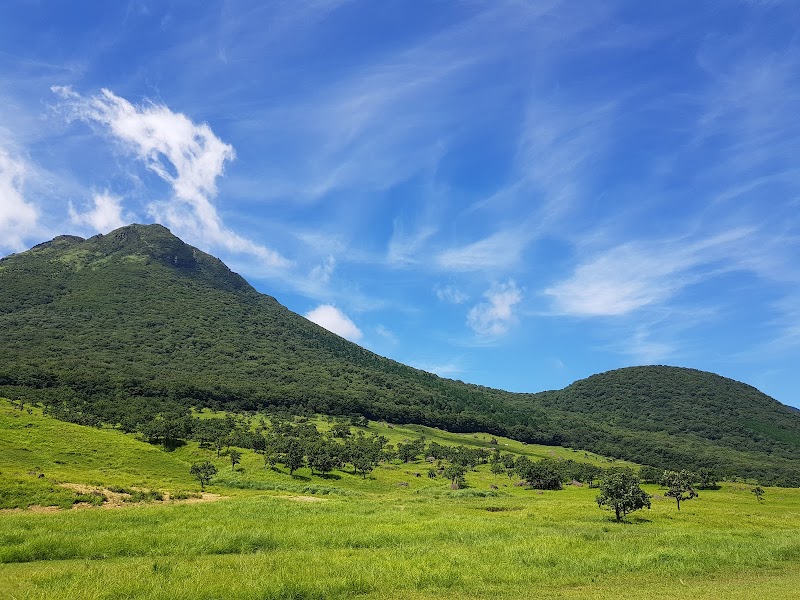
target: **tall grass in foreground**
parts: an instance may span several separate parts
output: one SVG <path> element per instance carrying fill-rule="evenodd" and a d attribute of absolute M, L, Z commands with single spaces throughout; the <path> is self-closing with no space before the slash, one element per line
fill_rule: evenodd
<path fill-rule="evenodd" d="M 675 583 L 713 598 L 714 583 L 762 579 L 767 589 L 781 579 L 786 585 L 797 582 L 796 567 L 800 559 L 800 495 L 797 490 L 771 490 L 773 507 L 755 502 L 748 490 L 726 487 L 687 504 L 679 515 L 671 502 L 661 500 L 626 524 L 617 525 L 592 504 L 594 491 L 582 487 L 540 494 L 486 498 L 444 498 L 398 495 L 376 499 L 348 497 L 305 503 L 277 496 L 243 497 L 205 504 L 135 508 L 110 511 L 73 511 L 47 515 L 27 513 L 5 515 L 0 521 L 0 586 L 25 598 L 343 598 L 360 595 L 370 597 L 561 597 L 582 589 L 589 598 L 592 590 L 606 590 L 603 597 L 624 597 L 635 588 L 641 598 L 661 596 Z"/>

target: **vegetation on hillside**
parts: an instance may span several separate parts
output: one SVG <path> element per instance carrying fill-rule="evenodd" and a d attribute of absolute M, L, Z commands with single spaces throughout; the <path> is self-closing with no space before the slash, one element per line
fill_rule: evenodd
<path fill-rule="evenodd" d="M 483 431 L 533 443 L 573 446 L 662 468 L 713 468 L 720 474 L 756 477 L 766 484 L 800 485 L 800 415 L 748 386 L 707 373 L 667 367 L 645 367 L 615 371 L 589 378 L 557 392 L 514 394 L 441 378 L 381 357 L 326 331 L 281 306 L 275 299 L 257 292 L 218 260 L 181 242 L 163 227 L 135 225 L 86 240 L 64 235 L 23 253 L 0 260 L 0 394 L 27 402 L 42 403 L 53 416 L 76 423 L 113 426 L 165 439 L 184 439 L 190 432 L 181 429 L 193 408 L 223 409 L 238 412 L 282 407 L 296 414 L 360 415 L 372 420 L 422 424 L 459 432 Z"/>

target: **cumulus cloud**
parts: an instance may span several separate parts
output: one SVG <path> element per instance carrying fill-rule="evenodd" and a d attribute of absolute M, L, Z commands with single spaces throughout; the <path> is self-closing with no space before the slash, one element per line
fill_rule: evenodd
<path fill-rule="evenodd" d="M 101 233 L 106 233 L 123 226 L 127 224 L 126 220 L 123 216 L 123 209 L 121 203 L 121 198 L 113 195 L 107 191 L 99 194 L 94 194 L 93 199 L 93 207 L 83 212 L 78 212 L 70 201 L 69 208 L 70 219 L 73 224 L 80 225 L 86 225 Z"/>
<path fill-rule="evenodd" d="M 512 279 L 505 283 L 493 285 L 484 295 L 488 302 L 482 302 L 471 308 L 467 316 L 467 323 L 478 335 L 491 336 L 500 336 L 505 335 L 515 320 L 514 308 L 522 299 L 522 292 Z"/>
<path fill-rule="evenodd" d="M 352 341 L 359 341 L 363 336 L 363 334 L 353 321 L 337 308 L 332 305 L 321 305 L 304 315 L 307 319 L 340 336 Z"/>
<path fill-rule="evenodd" d="M 240 236 L 225 227 L 212 201 L 217 192 L 216 181 L 223 174 L 225 164 L 236 157 L 233 147 L 219 139 L 206 123 L 197 124 L 181 113 L 174 112 L 165 106 L 152 103 L 136 106 L 106 89 L 93 96 L 85 97 L 68 87 L 52 86 L 51 90 L 60 97 L 68 118 L 101 125 L 128 151 L 133 153 L 146 167 L 171 186 L 174 196 L 169 202 L 152 203 L 148 210 L 151 216 L 173 228 L 181 235 L 236 252 L 254 255 L 267 267 L 286 267 L 289 261 L 276 252 Z"/>
<path fill-rule="evenodd" d="M 26 174 L 26 166 L 23 161 L 13 159 L 4 149 L 0 147 L 0 248 L 7 248 L 13 250 L 20 250 L 25 248 L 23 238 L 37 227 L 39 214 L 35 206 L 24 198 L 22 190 Z"/>

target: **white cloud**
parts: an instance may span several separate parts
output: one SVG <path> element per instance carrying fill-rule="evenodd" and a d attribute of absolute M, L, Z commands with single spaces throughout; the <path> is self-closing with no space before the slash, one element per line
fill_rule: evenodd
<path fill-rule="evenodd" d="M 82 213 L 78 212 L 70 201 L 69 208 L 70 220 L 73 224 L 80 225 L 86 225 L 101 233 L 106 233 L 123 226 L 127 224 L 128 220 L 123 217 L 121 198 L 113 195 L 107 191 L 99 194 L 94 194 L 93 199 L 93 208 L 88 209 Z"/>
<path fill-rule="evenodd" d="M 434 291 L 438 299 L 444 302 L 455 304 L 461 304 L 465 302 L 469 299 L 469 296 L 454 286 L 450 285 L 448 286 L 440 287 L 436 287 Z"/>
<path fill-rule="evenodd" d="M 39 214 L 35 206 L 24 198 L 22 190 L 27 170 L 25 163 L 20 160 L 13 159 L 4 149 L 0 147 L 0 248 L 7 248 L 13 250 L 21 250 L 25 248 L 24 237 L 34 231 L 37 226 Z"/>
<path fill-rule="evenodd" d="M 394 333 L 384 326 L 385 325 L 380 324 L 374 329 L 376 333 L 387 341 L 392 344 L 397 344 L 398 340 Z"/>
<path fill-rule="evenodd" d="M 514 308 L 522 299 L 522 292 L 512 279 L 505 283 L 493 285 L 484 295 L 488 300 L 471 308 L 467 316 L 467 323 L 477 334 L 487 336 L 500 336 L 506 334 L 510 326 L 515 320 Z"/>
<path fill-rule="evenodd" d="M 657 364 L 662 363 L 676 352 L 672 344 L 665 342 L 653 340 L 650 334 L 645 327 L 641 326 L 637 328 L 632 337 L 626 340 L 625 347 L 618 349 L 628 355 L 633 357 L 639 364 Z"/>
<path fill-rule="evenodd" d="M 441 377 L 449 378 L 465 372 L 465 368 L 456 362 L 442 363 L 426 363 L 410 362 L 410 366 L 420 370 L 435 374 Z"/>
<path fill-rule="evenodd" d="M 693 241 L 677 240 L 662 242 L 630 242 L 607 250 L 579 265 L 571 277 L 545 290 L 553 300 L 557 313 L 576 316 L 615 316 L 624 315 L 646 306 L 663 302 L 687 286 L 720 272 L 725 272 L 742 267 L 742 244 L 751 231 L 740 227 L 719 235 Z"/>
<path fill-rule="evenodd" d="M 309 277 L 312 281 L 324 284 L 328 283 L 335 269 L 336 263 L 335 256 L 329 255 L 323 264 L 315 266 L 310 272 Z"/>
<path fill-rule="evenodd" d="M 321 305 L 304 315 L 306 318 L 326 329 L 351 341 L 359 341 L 363 336 L 363 334 L 353 321 L 333 305 Z"/>
<path fill-rule="evenodd" d="M 254 255 L 267 267 L 276 268 L 286 267 L 289 263 L 283 256 L 274 251 L 240 236 L 225 227 L 211 199 L 216 195 L 216 180 L 224 173 L 224 164 L 236 158 L 233 147 L 221 141 L 206 123 L 196 124 L 183 114 L 174 112 L 165 106 L 152 103 L 136 106 L 105 88 L 95 96 L 84 97 L 67 87 L 53 86 L 52 91 L 61 97 L 69 118 L 103 125 L 126 150 L 134 153 L 147 167 L 172 187 L 174 197 L 168 202 L 152 203 L 148 209 L 150 215 L 172 228 L 179 234 L 203 245 L 210 244 L 236 252 Z"/>
<path fill-rule="evenodd" d="M 396 220 L 394 226 L 393 234 L 388 246 L 387 259 L 390 264 L 397 265 L 409 265 L 418 262 L 418 257 L 423 248 L 425 243 L 437 232 L 437 228 L 430 226 L 426 226 L 411 234 L 405 232 L 400 222 Z"/>
<path fill-rule="evenodd" d="M 516 229 L 509 231 L 500 231 L 474 243 L 441 252 L 435 259 L 436 264 L 441 268 L 454 271 L 475 271 L 504 268 L 508 268 L 518 263 L 522 252 L 528 240 L 526 235 Z"/>

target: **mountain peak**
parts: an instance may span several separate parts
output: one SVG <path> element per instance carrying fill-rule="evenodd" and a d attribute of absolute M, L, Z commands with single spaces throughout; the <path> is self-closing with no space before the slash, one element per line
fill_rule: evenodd
<path fill-rule="evenodd" d="M 129 224 L 105 234 L 99 234 L 87 239 L 71 235 L 61 235 L 38 245 L 25 252 L 7 257 L 3 262 L 22 260 L 24 256 L 36 256 L 38 260 L 53 262 L 74 271 L 86 268 L 122 268 L 133 263 L 159 264 L 177 271 L 182 275 L 200 278 L 220 289 L 243 291 L 253 291 L 252 287 L 239 275 L 233 272 L 220 260 L 184 242 L 161 224 Z"/>

